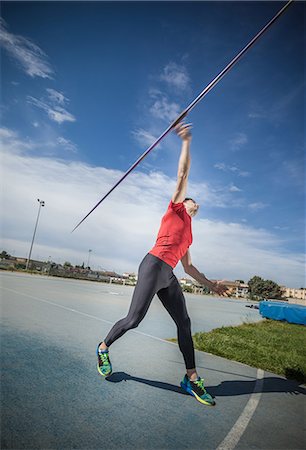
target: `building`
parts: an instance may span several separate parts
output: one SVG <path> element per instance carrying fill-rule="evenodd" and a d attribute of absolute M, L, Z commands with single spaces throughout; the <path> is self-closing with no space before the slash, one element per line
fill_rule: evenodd
<path fill-rule="evenodd" d="M 233 281 L 225 280 L 210 280 L 213 282 L 218 282 L 224 284 L 228 289 L 230 296 L 238 298 L 242 297 L 243 298 L 247 297 L 248 291 L 249 290 L 248 285 L 239 280 Z M 197 294 L 202 294 L 209 293 L 209 289 L 204 286 L 193 280 L 187 278 L 183 278 L 179 280 L 181 286 L 183 290 Z"/>
<path fill-rule="evenodd" d="M 132 285 L 136 285 L 138 278 L 138 274 L 134 273 L 129 273 L 125 272 L 127 273 L 123 273 L 122 277 L 126 280 L 126 284 Z"/>
<path fill-rule="evenodd" d="M 291 288 L 283 287 L 284 296 L 286 297 L 289 303 L 301 304 L 302 305 L 306 306 L 306 288 L 297 289 Z"/>
<path fill-rule="evenodd" d="M 213 281 L 218 281 L 223 284 L 227 287 L 230 295 L 235 297 L 238 298 L 242 297 L 243 298 L 247 297 L 249 289 L 248 284 L 243 283 L 241 280 L 232 281 L 226 280 L 215 280 Z"/>
<path fill-rule="evenodd" d="M 205 292 L 205 288 L 201 285 L 197 284 L 194 284 L 192 290 L 193 293 L 196 294 L 202 294 L 202 296 Z"/>
<path fill-rule="evenodd" d="M 179 281 L 182 287 L 187 286 L 191 287 L 195 284 L 194 283 L 192 280 L 186 278 L 181 278 Z"/>
<path fill-rule="evenodd" d="M 246 298 L 248 294 L 249 288 L 248 284 L 240 283 L 240 284 L 236 286 L 236 290 L 235 295 L 237 298 L 240 297 Z"/>

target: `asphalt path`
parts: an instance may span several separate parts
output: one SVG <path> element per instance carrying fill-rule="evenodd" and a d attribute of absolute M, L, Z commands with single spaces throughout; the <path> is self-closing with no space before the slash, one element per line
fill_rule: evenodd
<path fill-rule="evenodd" d="M 1 412 L 2 432 L 1 449 L 228 449 L 302 449 L 306 447 L 304 426 L 305 414 L 305 387 L 279 376 L 202 352 L 196 352 L 196 361 L 199 374 L 204 377 L 207 389 L 216 399 L 216 407 L 204 406 L 182 391 L 179 384 L 184 374 L 183 359 L 177 345 L 164 340 L 176 336 L 176 328 L 157 298 L 154 299 L 146 317 L 136 330 L 131 330 L 112 345 L 110 354 L 113 366 L 113 374 L 105 380 L 96 372 L 96 345 L 105 337 L 113 323 L 127 314 L 133 288 L 99 283 L 2 272 L 0 276 L 1 288 L 1 316 L 2 320 L 1 355 L 2 378 L 1 383 Z M 231 324 L 260 320 L 259 311 L 246 308 L 246 302 L 240 300 L 220 299 L 198 295 L 186 294 L 186 301 L 194 332 Z"/>

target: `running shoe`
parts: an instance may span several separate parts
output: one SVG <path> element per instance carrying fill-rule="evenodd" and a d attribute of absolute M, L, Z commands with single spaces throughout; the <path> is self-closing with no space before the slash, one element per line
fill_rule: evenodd
<path fill-rule="evenodd" d="M 103 376 L 109 376 L 112 372 L 112 366 L 109 358 L 109 354 L 108 350 L 104 351 L 103 352 L 99 350 L 100 343 L 97 348 L 97 355 L 98 359 L 97 368 L 98 372 Z"/>
<path fill-rule="evenodd" d="M 208 393 L 204 387 L 204 381 L 200 376 L 197 380 L 193 381 L 189 380 L 189 379 L 186 373 L 184 377 L 184 378 L 180 384 L 183 389 L 187 392 L 193 396 L 201 403 L 206 404 L 204 405 L 214 406 L 215 402 L 211 395 Z"/>

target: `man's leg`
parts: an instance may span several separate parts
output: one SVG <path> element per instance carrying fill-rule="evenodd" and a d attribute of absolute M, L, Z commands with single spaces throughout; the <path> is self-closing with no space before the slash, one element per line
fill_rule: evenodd
<path fill-rule="evenodd" d="M 159 266 L 157 266 L 149 255 L 149 257 L 145 257 L 139 268 L 138 280 L 134 290 L 132 299 L 128 313 L 126 317 L 118 321 L 112 328 L 103 342 L 100 346 L 102 350 L 106 349 L 127 331 L 138 326 L 145 316 L 147 311 L 154 296 L 158 285 L 158 280 L 160 272 Z"/>
<path fill-rule="evenodd" d="M 185 299 L 182 290 L 176 277 L 173 275 L 172 281 L 169 287 L 159 290 L 157 294 L 162 303 L 173 319 L 177 326 L 178 338 L 178 344 L 184 359 L 188 377 L 193 380 L 198 378 L 195 366 L 195 358 L 194 349 L 191 332 L 191 322 L 187 311 Z"/>
<path fill-rule="evenodd" d="M 187 374 L 184 377 L 181 383 L 181 388 L 196 398 L 200 403 L 211 406 L 215 405 L 215 402 L 211 395 L 207 392 L 204 386 L 204 380 L 198 376 L 195 366 L 194 348 L 192 339 L 190 323 L 190 319 L 187 312 L 185 300 L 182 290 L 175 276 L 173 276 L 172 281 L 169 287 L 158 291 L 157 295 L 177 325 L 179 347 L 183 355 L 185 362 Z"/>
<path fill-rule="evenodd" d="M 126 317 L 118 321 L 112 328 L 103 342 L 99 344 L 97 349 L 98 363 L 97 368 L 99 373 L 103 376 L 109 376 L 112 372 L 112 366 L 109 357 L 108 347 L 130 329 L 137 327 L 146 314 L 153 297 L 158 289 L 157 287 L 160 274 L 160 267 L 154 263 L 154 259 L 151 255 L 147 255 L 139 266 L 138 279 L 137 284 L 134 290 L 132 299 L 128 314 Z"/>

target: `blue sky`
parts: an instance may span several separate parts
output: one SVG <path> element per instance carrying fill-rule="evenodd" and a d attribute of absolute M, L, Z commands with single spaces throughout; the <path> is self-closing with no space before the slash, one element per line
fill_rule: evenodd
<path fill-rule="evenodd" d="M 178 137 L 171 135 L 139 165 L 134 173 L 71 235 L 70 231 L 149 145 L 272 17 L 285 2 L 227 2 L 2 2 L 2 70 L 1 129 L 4 190 L 3 245 L 7 251 L 20 255 L 27 255 L 37 211 L 37 197 L 46 200 L 32 257 L 83 263 L 89 248 L 93 250 L 91 259 L 93 267 L 135 271 L 144 254 L 153 246 L 161 217 L 171 197 L 174 186 L 180 147 Z M 191 249 L 195 265 L 212 278 L 246 279 L 256 274 L 280 283 L 298 287 L 305 285 L 303 264 L 305 249 L 304 97 L 305 3 L 295 2 L 261 39 L 191 113 L 188 119 L 193 123 L 192 159 L 189 192 L 202 205 L 194 224 L 194 243 Z M 183 275 L 179 266 L 176 274 Z"/>

